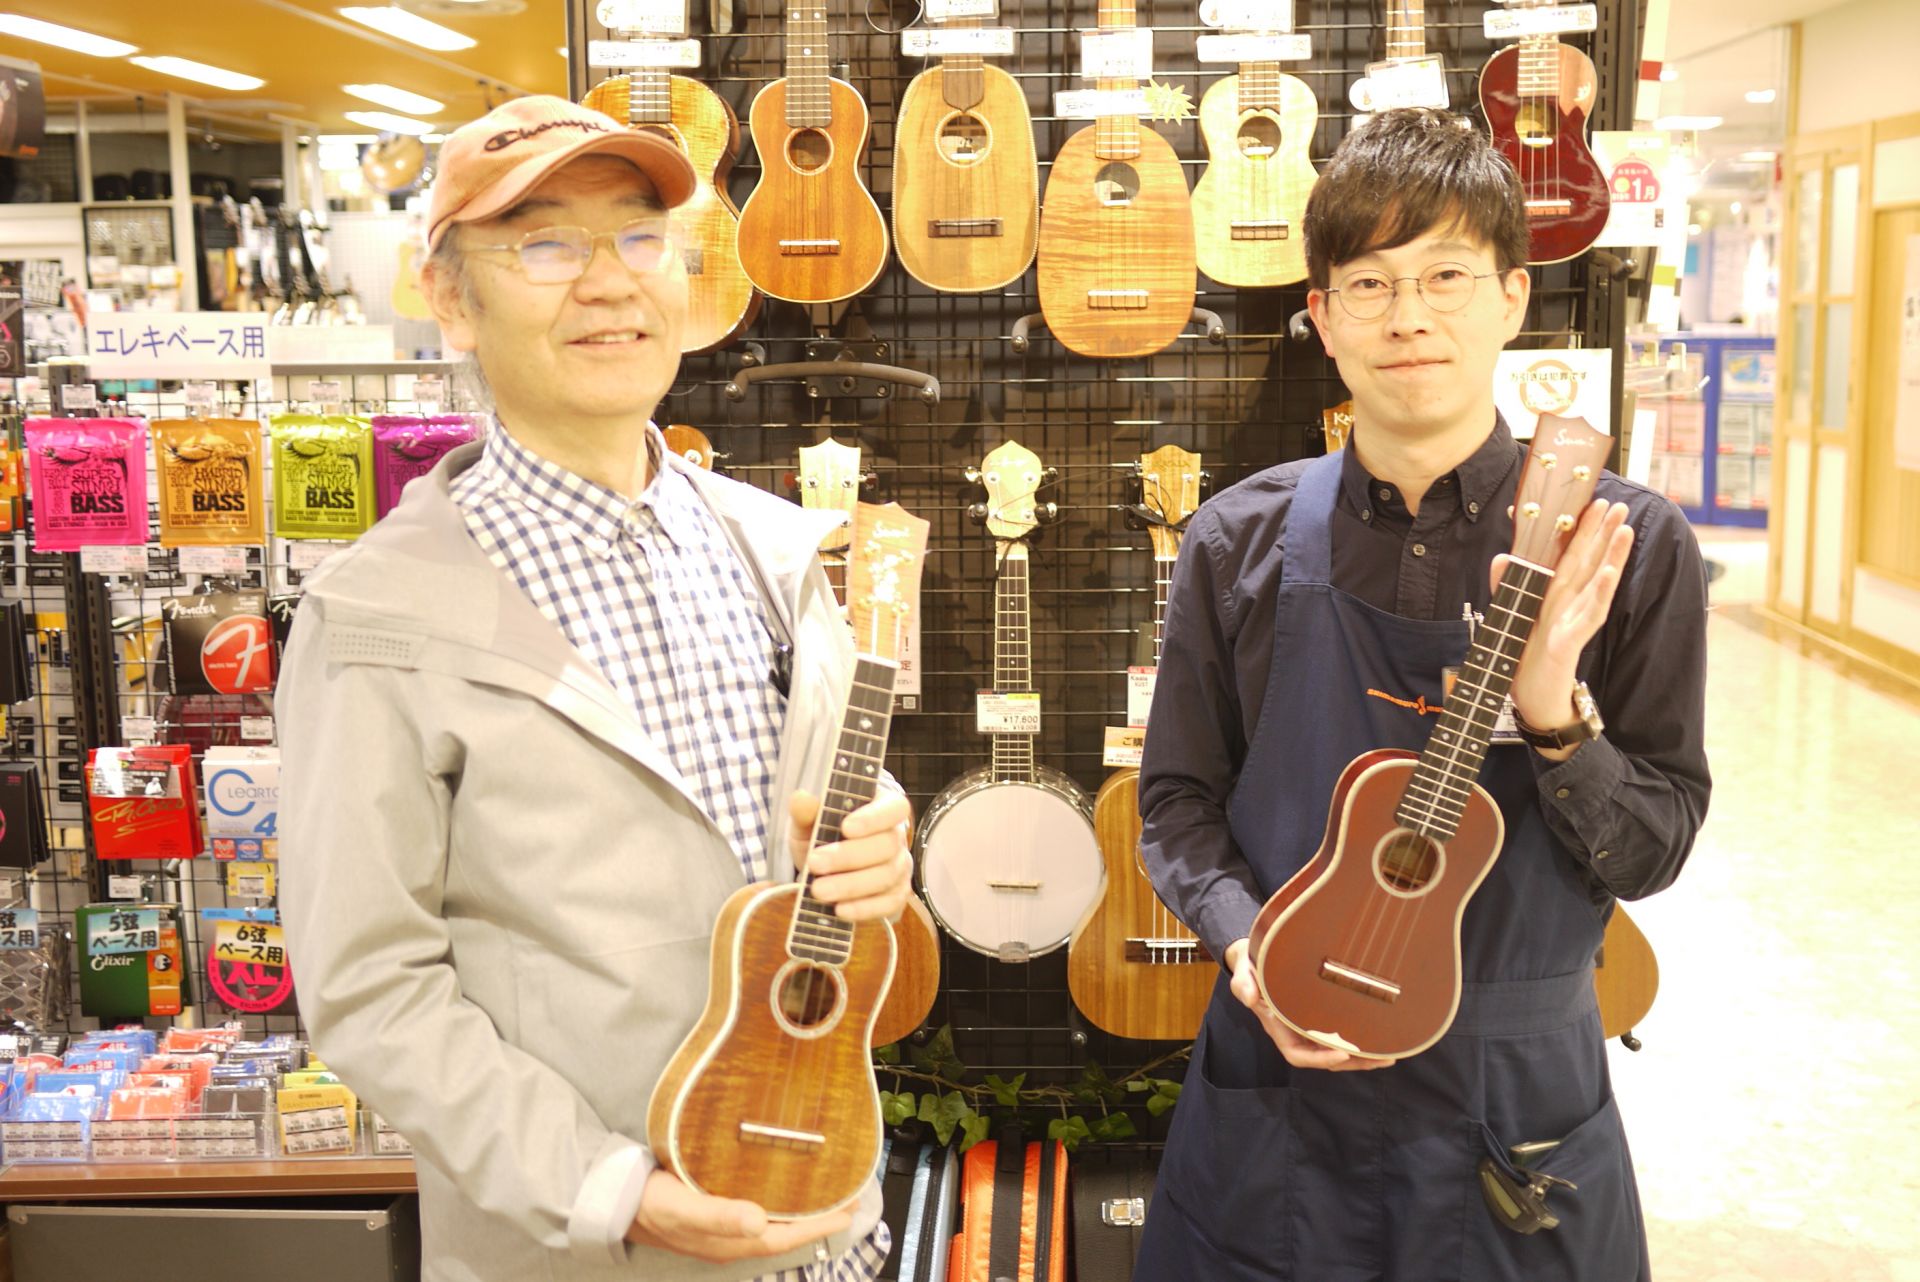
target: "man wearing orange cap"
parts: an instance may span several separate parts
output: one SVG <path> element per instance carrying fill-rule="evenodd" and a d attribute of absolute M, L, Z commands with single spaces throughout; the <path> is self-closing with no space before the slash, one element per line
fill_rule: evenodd
<path fill-rule="evenodd" d="M 853 1205 L 809 1221 L 770 1223 L 759 1206 L 701 1195 L 653 1163 L 645 1114 L 653 1084 L 703 1007 L 710 929 L 731 890 L 811 864 L 815 894 L 852 920 L 897 914 L 910 881 L 906 799 L 892 792 L 846 818 L 838 841 L 806 851 L 816 804 L 801 785 L 824 774 L 852 664 L 851 643 L 811 551 L 836 520 L 689 466 L 666 448 L 650 416 L 675 377 L 688 294 L 669 213 L 695 190 L 693 169 L 671 142 L 553 97 L 513 101 L 451 135 L 440 149 L 422 284 L 451 349 L 473 355 L 498 415 L 487 440 L 451 453 L 382 523 L 309 580 L 277 691 L 285 765 L 282 904 L 304 1013 L 319 1054 L 416 1148 L 427 1278 L 445 1282 L 560 1278 L 865 1282 L 889 1250 L 875 1183 Z"/>

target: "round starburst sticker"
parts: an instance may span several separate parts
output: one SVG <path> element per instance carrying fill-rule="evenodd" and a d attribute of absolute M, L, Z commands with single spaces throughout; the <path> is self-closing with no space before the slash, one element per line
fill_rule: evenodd
<path fill-rule="evenodd" d="M 1167 84 L 1151 79 L 1146 89 L 1146 99 L 1151 117 L 1155 120 L 1177 122 L 1190 118 L 1193 113 L 1192 99 L 1182 86 L 1174 84 Z"/>

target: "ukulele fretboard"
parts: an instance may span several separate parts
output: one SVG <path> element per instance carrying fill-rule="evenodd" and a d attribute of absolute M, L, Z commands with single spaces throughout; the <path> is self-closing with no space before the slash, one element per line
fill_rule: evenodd
<path fill-rule="evenodd" d="M 874 799 L 879 783 L 889 729 L 897 664 L 864 655 L 857 659 L 846 711 L 816 826 L 816 844 L 827 844 L 840 838 L 840 826 L 848 815 Z M 842 967 L 849 960 L 856 926 L 835 915 L 833 908 L 811 897 L 811 875 L 805 877 L 789 939 L 789 953 L 796 958 Z"/>
<path fill-rule="evenodd" d="M 1017 543 L 1002 543 L 995 604 L 994 689 L 1001 694 L 1032 691 L 1029 578 L 1025 547 Z M 1028 735 L 998 734 L 993 736 L 992 771 L 995 782 L 1031 782 L 1034 774 L 1033 736 Z"/>
<path fill-rule="evenodd" d="M 824 128 L 832 124 L 827 18 L 824 7 L 814 5 L 788 7 L 785 24 L 786 124 L 796 128 Z"/>

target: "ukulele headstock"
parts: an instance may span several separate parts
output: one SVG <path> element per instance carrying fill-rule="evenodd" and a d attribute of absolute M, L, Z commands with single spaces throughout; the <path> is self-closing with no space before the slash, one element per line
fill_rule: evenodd
<path fill-rule="evenodd" d="M 1038 488 L 1049 478 L 1036 454 L 1013 441 L 1007 441 L 989 453 L 978 470 L 978 482 L 985 487 L 987 496 L 983 516 L 987 529 L 997 541 L 1017 541 L 1029 535 L 1043 519 L 1043 513 L 1036 499 Z"/>
<path fill-rule="evenodd" d="M 1156 560 L 1170 561 L 1177 558 L 1185 523 L 1201 503 L 1204 475 L 1200 456 L 1173 445 L 1167 445 L 1140 457 L 1141 506 L 1159 519 L 1148 526 Z"/>
<path fill-rule="evenodd" d="M 1574 531 L 1580 515 L 1591 500 L 1608 455 L 1611 438 L 1581 419 L 1542 414 L 1532 440 L 1513 506 L 1514 534 L 1512 556 L 1550 570 L 1556 565 Z"/>
<path fill-rule="evenodd" d="M 814 445 L 800 447 L 797 483 L 802 506 L 810 509 L 838 511 L 852 517 L 858 502 L 863 479 L 860 447 L 842 443 L 830 437 Z M 830 533 L 822 540 L 821 551 L 834 551 L 847 547 L 850 539 L 849 529 L 843 525 Z"/>
<path fill-rule="evenodd" d="M 897 663 L 925 554 L 930 526 L 927 520 L 913 516 L 895 502 L 884 505 L 857 503 L 854 509 L 847 573 L 847 608 L 859 652 Z"/>

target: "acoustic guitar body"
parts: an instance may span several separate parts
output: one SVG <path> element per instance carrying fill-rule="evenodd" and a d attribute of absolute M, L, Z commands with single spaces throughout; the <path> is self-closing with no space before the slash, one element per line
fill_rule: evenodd
<path fill-rule="evenodd" d="M 884 921 L 859 923 L 847 966 L 827 967 L 794 960 L 786 942 L 802 886 L 798 882 L 744 887 L 729 897 L 715 926 L 707 1007 L 657 1083 L 649 1104 L 648 1139 L 657 1159 L 695 1189 L 716 1196 L 754 1200 L 776 1219 L 797 1219 L 824 1213 L 851 1200 L 872 1176 L 880 1154 L 882 1123 L 870 1054 L 870 1032 L 894 967 L 893 931 Z"/>
<path fill-rule="evenodd" d="M 1466 903 L 1491 869 L 1504 837 L 1504 821 L 1493 799 L 1476 782 L 1454 837 L 1441 845 L 1398 826 L 1394 815 L 1420 758 L 1415 753 L 1381 749 L 1354 759 L 1336 785 L 1324 841 L 1313 858 L 1268 900 L 1250 931 L 1249 946 L 1263 989 L 1283 1022 L 1314 1042 L 1370 1057 L 1400 1059 L 1426 1049 L 1443 1035 L 1457 1010 L 1461 986 L 1460 923 Z M 1417 873 L 1398 842 L 1409 837 L 1423 844 Z"/>
<path fill-rule="evenodd" d="M 1165 936 L 1170 919 L 1139 859 L 1138 770 L 1128 769 L 1114 773 L 1101 788 L 1094 801 L 1094 825 L 1106 868 L 1106 888 L 1099 906 L 1073 935 L 1068 960 L 1069 989 L 1075 1005 L 1094 1025 L 1115 1036 L 1154 1040 L 1192 1038 L 1196 1033 L 1221 969 L 1195 940 L 1191 949 L 1157 951 L 1128 943 Z"/>
<path fill-rule="evenodd" d="M 1604 1036 L 1610 1039 L 1630 1033 L 1651 1011 L 1658 992 L 1659 964 L 1648 940 L 1620 903 L 1616 904 L 1604 936 L 1601 955 L 1595 971 L 1596 994 Z"/>
<path fill-rule="evenodd" d="M 671 123 L 663 125 L 640 121 L 632 127 L 666 134 L 687 155 L 699 180 L 692 197 L 673 214 L 688 277 L 689 304 L 681 351 L 690 353 L 710 350 L 734 340 L 757 316 L 762 300 L 741 266 L 738 249 L 739 213 L 726 193 L 726 182 L 740 150 L 739 123 L 731 107 L 712 90 L 689 77 L 670 76 Z M 588 91 L 583 104 L 623 122 L 632 119 L 631 85 L 627 76 L 613 76 Z"/>
<path fill-rule="evenodd" d="M 1558 58 L 1541 83 L 1551 80 L 1558 89 L 1555 97 L 1522 95 L 1521 49 L 1513 46 L 1496 52 L 1482 71 L 1478 93 L 1497 149 L 1512 165 L 1522 185 L 1530 232 L 1529 263 L 1553 263 L 1577 257 L 1594 244 L 1609 218 L 1610 196 L 1605 175 L 1586 142 L 1587 119 L 1597 94 L 1597 77 L 1592 61 L 1577 49 L 1555 42 L 1545 54 L 1528 52 L 1527 56 Z"/>
<path fill-rule="evenodd" d="M 1209 153 L 1209 164 L 1194 187 L 1192 202 L 1199 269 L 1216 282 L 1237 287 L 1273 287 L 1305 280 L 1307 271 L 1301 222 L 1308 196 L 1319 177 L 1308 156 L 1318 116 L 1318 104 L 1311 90 L 1296 77 L 1281 75 L 1278 79 L 1281 109 L 1241 110 L 1239 75 L 1218 80 L 1204 95 L 1199 109 L 1199 125 Z"/>
<path fill-rule="evenodd" d="M 909 893 L 905 910 L 893 927 L 898 952 L 892 980 L 870 1036 L 872 1046 L 888 1045 L 908 1037 L 927 1022 L 937 998 L 941 972 L 941 964 L 937 928 L 930 912 L 915 894 Z"/>
<path fill-rule="evenodd" d="M 851 85 L 830 77 L 831 125 L 797 128 L 787 125 L 787 78 L 763 87 L 750 108 L 750 131 L 762 162 L 762 177 L 740 215 L 739 244 L 741 262 L 749 279 L 768 295 L 802 304 L 838 301 L 860 293 L 880 275 L 888 254 L 886 222 L 857 173 L 870 135 L 867 105 Z"/>
<path fill-rule="evenodd" d="M 906 90 L 895 131 L 893 198 L 894 238 L 901 264 L 919 282 L 943 292 L 976 292 L 1003 287 L 1021 276 L 1035 257 L 1038 221 L 1038 168 L 1026 98 L 1010 75 L 995 66 L 985 65 L 965 76 L 980 75 L 982 98 L 962 111 L 945 99 L 945 68 L 935 67 L 916 75 Z"/>
<path fill-rule="evenodd" d="M 1038 247 L 1038 291 L 1047 327 L 1070 350 L 1090 357 L 1123 358 L 1153 354 L 1171 344 L 1190 320 L 1196 294 L 1194 226 L 1189 192 L 1174 149 L 1152 128 L 1138 128 L 1138 156 L 1109 162 L 1095 153 L 1100 125 L 1084 128 L 1068 139 L 1053 162 L 1041 214 Z"/>

